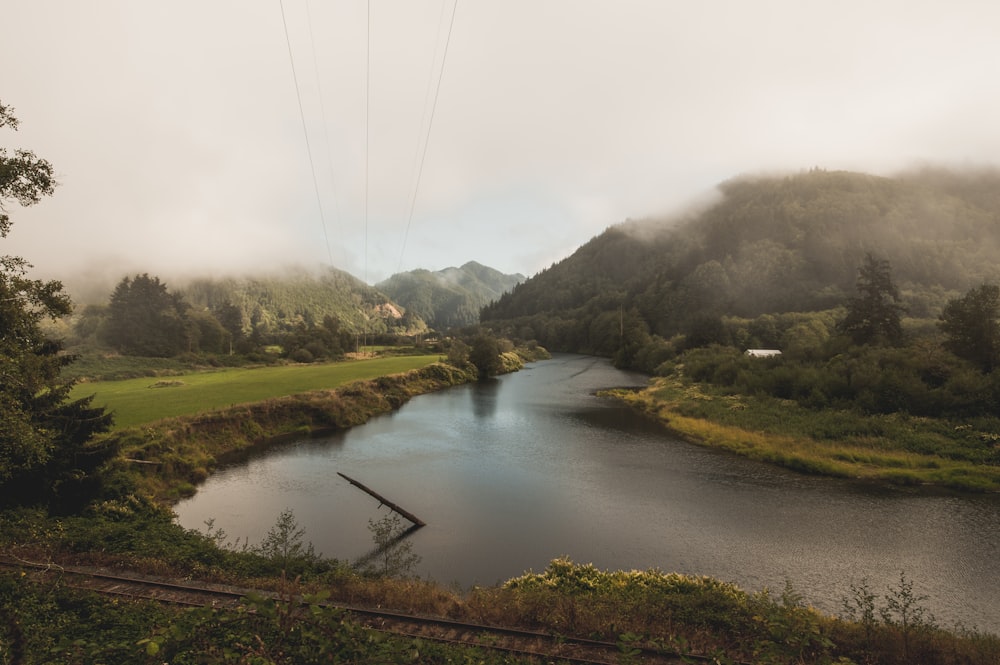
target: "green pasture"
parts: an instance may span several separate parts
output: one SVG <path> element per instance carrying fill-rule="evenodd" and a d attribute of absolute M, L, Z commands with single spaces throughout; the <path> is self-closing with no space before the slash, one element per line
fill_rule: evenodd
<path fill-rule="evenodd" d="M 254 368 L 237 368 L 172 376 L 82 383 L 75 386 L 72 393 L 73 398 L 95 395 L 94 406 L 104 406 L 115 413 L 115 429 L 131 427 L 169 417 L 191 415 L 243 403 L 256 402 L 287 395 L 332 388 L 358 380 L 365 380 L 420 368 L 438 360 L 436 355 L 418 355 L 359 360 L 317 365 L 289 365 Z"/>

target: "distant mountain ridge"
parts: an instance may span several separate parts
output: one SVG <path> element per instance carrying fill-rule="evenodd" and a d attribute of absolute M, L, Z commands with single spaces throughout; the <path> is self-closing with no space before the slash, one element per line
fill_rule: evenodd
<path fill-rule="evenodd" d="M 178 294 L 192 307 L 216 312 L 227 305 L 234 305 L 242 316 L 244 332 L 272 333 L 290 329 L 301 324 L 319 324 L 327 316 L 333 316 L 344 330 L 354 333 L 395 333 L 410 334 L 424 332 L 430 327 L 441 330 L 478 324 L 480 308 L 495 300 L 526 278 L 520 274 L 508 275 L 474 261 L 435 272 L 423 269 L 397 274 L 372 287 L 349 273 L 329 266 L 313 269 L 292 266 L 253 274 L 167 279 L 166 283 L 171 292 Z M 99 281 L 85 276 L 70 279 L 69 289 L 79 303 L 101 305 L 106 303 L 115 284 L 128 274 L 114 278 L 104 275 Z"/>
<path fill-rule="evenodd" d="M 524 282 L 483 310 L 483 323 L 499 329 L 530 334 L 550 349 L 608 353 L 620 344 L 619 328 L 626 322 L 664 338 L 687 333 L 707 318 L 746 317 L 825 310 L 842 304 L 854 288 L 858 268 L 867 252 L 888 260 L 911 317 L 934 318 L 948 299 L 982 282 L 1000 282 L 1000 172 L 989 170 L 962 173 L 930 169 L 889 178 L 851 172 L 814 170 L 787 176 L 741 177 L 721 184 L 718 201 L 685 219 L 628 221 L 610 227 L 565 259 Z"/>
<path fill-rule="evenodd" d="M 481 307 L 496 300 L 526 279 L 522 274 L 505 274 L 471 260 L 458 268 L 451 267 L 435 272 L 423 269 L 396 274 L 374 286 L 415 316 L 425 321 L 432 329 L 441 330 L 478 324 Z"/>
<path fill-rule="evenodd" d="M 425 322 L 405 311 L 384 294 L 344 271 L 329 266 L 318 271 L 290 268 L 276 273 L 236 277 L 200 278 L 180 282 L 177 290 L 192 306 L 215 310 L 227 303 L 237 306 L 243 314 L 245 331 L 260 330 L 264 332 L 285 329 L 301 324 L 321 323 L 326 316 L 333 316 L 344 330 L 356 333 L 412 333 L 426 330 Z"/>

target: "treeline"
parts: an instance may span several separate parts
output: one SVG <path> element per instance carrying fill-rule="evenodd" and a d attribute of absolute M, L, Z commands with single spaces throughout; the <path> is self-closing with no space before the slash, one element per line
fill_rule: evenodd
<path fill-rule="evenodd" d="M 692 380 L 713 384 L 745 395 L 765 395 L 793 401 L 810 408 L 851 408 L 872 414 L 904 413 L 915 416 L 951 419 L 995 418 L 1000 402 L 1000 374 L 996 370 L 1000 361 L 1000 286 L 985 283 L 948 302 L 937 320 L 936 333 L 907 333 L 903 326 L 899 292 L 892 280 L 888 262 L 869 256 L 859 271 L 856 295 L 848 299 L 842 316 L 833 320 L 832 329 L 812 318 L 781 357 L 755 358 L 729 345 L 718 344 L 688 351 L 659 367 L 658 372 L 681 372 Z M 1000 463 L 1000 450 L 994 438 L 983 439 L 984 462 Z"/>
<path fill-rule="evenodd" d="M 1000 465 L 1000 438 L 982 433 L 994 431 L 1000 402 L 1000 286 L 985 283 L 947 302 L 939 318 L 931 326 L 904 319 L 905 310 L 888 261 L 868 255 L 858 272 L 856 291 L 841 307 L 823 312 L 764 315 L 751 319 L 728 317 L 709 320 L 686 335 L 678 335 L 668 340 L 649 333 L 634 312 L 614 323 L 604 316 L 603 329 L 609 340 L 617 335 L 621 346 L 612 354 L 617 363 L 662 376 L 674 376 L 715 386 L 733 394 L 789 400 L 809 409 L 845 409 L 867 414 L 903 414 L 956 421 L 978 439 L 969 443 L 977 462 Z M 755 357 L 744 350 L 756 348 L 781 349 L 779 356 Z M 969 450 L 962 450 L 960 457 L 970 458 Z M 594 320 L 590 329 L 597 330 L 600 320 Z M 609 328 L 625 324 L 615 332 Z"/>
<path fill-rule="evenodd" d="M 228 302 L 240 308 L 245 332 L 256 331 L 265 334 L 291 329 L 301 323 L 308 325 L 321 322 L 328 316 L 335 318 L 343 329 L 360 334 L 380 334 L 419 333 L 426 330 L 425 322 L 408 308 L 398 308 L 385 293 L 364 283 L 346 272 L 330 267 L 314 271 L 290 268 L 276 273 L 241 277 L 205 278 L 191 280 L 180 285 L 179 290 L 190 303 L 197 307 L 213 310 Z"/>
<path fill-rule="evenodd" d="M 491 325 L 530 327 L 541 343 L 553 348 L 610 354 L 617 348 L 602 335 L 603 322 L 592 332 L 588 324 L 599 318 L 638 317 L 650 333 L 664 338 L 696 332 L 708 318 L 735 317 L 754 318 L 767 314 L 825 311 L 840 306 L 851 293 L 856 269 L 869 251 L 891 262 L 908 315 L 919 318 L 934 318 L 949 299 L 980 283 L 1000 283 L 1000 175 L 993 171 L 963 174 L 929 170 L 892 179 L 854 173 L 815 170 L 782 178 L 742 178 L 721 184 L 716 203 L 683 219 L 630 221 L 610 228 L 565 259 L 518 286 L 483 309 L 481 320 Z"/>
<path fill-rule="evenodd" d="M 856 408 L 867 413 L 898 413 L 945 418 L 993 417 L 1000 403 L 997 267 L 1000 263 L 1000 199 L 995 192 L 1000 180 L 994 173 L 963 176 L 929 172 L 897 179 L 815 171 L 781 179 L 740 180 L 722 185 L 722 200 L 697 216 L 670 226 L 632 222 L 607 230 L 564 261 L 520 285 L 482 311 L 483 323 L 514 339 L 532 339 L 551 349 L 610 356 L 617 365 L 662 375 L 677 373 L 747 395 L 768 395 L 817 408 Z M 747 357 L 743 351 L 753 348 L 778 349 L 783 355 L 771 360 Z"/>
<path fill-rule="evenodd" d="M 235 288 L 233 283 L 195 282 L 186 289 L 171 291 L 159 277 L 144 273 L 125 277 L 116 285 L 106 304 L 90 304 L 75 318 L 72 329 L 76 343 L 104 346 L 124 355 L 165 358 L 186 354 L 224 356 L 236 354 L 261 359 L 268 352 L 298 362 L 340 358 L 357 348 L 362 332 L 366 343 L 391 343 L 414 323 L 404 316 L 393 317 L 394 312 L 378 301 L 366 303 L 359 297 L 346 307 L 360 311 L 367 308 L 371 313 L 360 326 L 347 327 L 333 314 L 318 315 L 331 310 L 330 303 L 322 304 L 322 289 L 300 288 L 300 295 L 305 294 L 313 300 L 290 298 L 288 303 L 278 305 L 275 300 L 282 295 L 273 283 L 266 288 L 258 281 L 256 299 Z M 335 300 L 332 288 L 326 295 Z M 295 288 L 286 284 L 287 291 Z"/>

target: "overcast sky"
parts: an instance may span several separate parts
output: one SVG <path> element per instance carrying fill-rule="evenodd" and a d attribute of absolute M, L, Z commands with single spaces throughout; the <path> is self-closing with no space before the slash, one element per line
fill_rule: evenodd
<path fill-rule="evenodd" d="M 917 164 L 980 166 L 1000 163 L 1000 4 L 993 0 L 601 0 L 463 0 L 452 17 L 453 0 L 370 0 L 323 0 L 279 0 L 1 0 L 0 10 L 0 101 L 14 107 L 22 128 L 0 133 L 0 146 L 29 148 L 53 163 L 60 183 L 54 196 L 27 210 L 9 206 L 14 226 L 0 253 L 25 256 L 47 278 L 93 269 L 116 279 L 135 270 L 170 277 L 265 269 L 293 263 L 337 266 L 373 284 L 395 272 L 420 268 L 437 270 L 474 260 L 507 273 L 536 274 L 615 222 L 667 213 L 706 196 L 720 182 L 738 174 L 823 168 L 888 173 Z"/>

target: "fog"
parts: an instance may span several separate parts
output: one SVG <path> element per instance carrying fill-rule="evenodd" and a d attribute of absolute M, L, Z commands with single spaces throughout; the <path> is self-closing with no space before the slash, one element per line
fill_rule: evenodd
<path fill-rule="evenodd" d="M 669 213 L 706 197 L 716 184 L 739 174 L 821 168 L 887 173 L 924 164 L 967 167 L 1000 163 L 1000 134 L 992 127 L 1000 113 L 1000 41 L 996 37 L 1000 5 L 983 0 L 942 3 L 875 0 L 817 3 L 792 0 L 666 3 L 657 0 L 460 3 L 392 0 L 326 3 L 305 0 L 153 3 L 10 0 L 0 23 L 0 57 L 5 64 L 0 100 L 14 107 L 22 128 L 0 134 L 0 146 L 29 148 L 53 163 L 60 183 L 54 196 L 27 210 L 9 206 L 14 226 L 0 253 L 25 256 L 48 278 L 88 272 L 109 281 L 138 270 L 170 278 L 272 269 L 293 262 L 309 266 L 335 265 L 372 284 L 400 270 L 438 270 L 473 260 L 505 272 L 531 275 L 563 258 L 612 223 Z"/>

